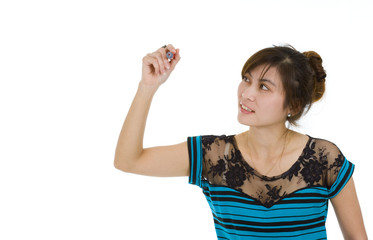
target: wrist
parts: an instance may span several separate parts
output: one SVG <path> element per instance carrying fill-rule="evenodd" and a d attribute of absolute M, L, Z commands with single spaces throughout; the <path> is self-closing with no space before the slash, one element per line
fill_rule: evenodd
<path fill-rule="evenodd" d="M 150 85 L 142 82 L 141 80 L 138 86 L 138 93 L 142 95 L 149 96 L 151 96 L 152 97 L 156 92 L 159 86 Z"/>

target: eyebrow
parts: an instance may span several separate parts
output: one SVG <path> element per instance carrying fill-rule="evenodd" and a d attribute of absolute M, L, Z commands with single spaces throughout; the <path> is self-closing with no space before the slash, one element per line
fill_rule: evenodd
<path fill-rule="evenodd" d="M 276 87 L 276 84 L 270 80 L 268 79 L 263 78 L 259 80 L 261 81 L 259 82 L 267 82 L 272 85 Z M 248 73 L 250 77 L 253 78 L 250 72 L 251 71 L 247 71 L 247 75 Z"/>

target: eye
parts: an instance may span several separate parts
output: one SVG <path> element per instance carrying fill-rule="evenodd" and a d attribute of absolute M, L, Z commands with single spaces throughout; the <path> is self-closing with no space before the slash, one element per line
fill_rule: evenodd
<path fill-rule="evenodd" d="M 243 81 L 248 82 L 250 80 L 245 76 L 243 76 L 242 79 Z"/>
<path fill-rule="evenodd" d="M 265 90 L 265 91 L 269 90 L 267 86 L 263 84 L 260 84 L 260 89 Z"/>

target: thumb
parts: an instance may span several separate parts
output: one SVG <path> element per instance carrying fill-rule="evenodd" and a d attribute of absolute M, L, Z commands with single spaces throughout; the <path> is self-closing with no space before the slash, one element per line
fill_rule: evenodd
<path fill-rule="evenodd" d="M 180 50 L 178 49 L 176 49 L 176 52 L 173 59 L 171 60 L 170 65 L 170 70 L 173 70 L 177 64 L 180 60 L 181 59 L 180 54 Z"/>

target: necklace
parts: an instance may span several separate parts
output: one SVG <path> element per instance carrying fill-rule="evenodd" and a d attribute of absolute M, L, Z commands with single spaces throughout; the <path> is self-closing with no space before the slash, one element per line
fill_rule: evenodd
<path fill-rule="evenodd" d="M 267 176 L 268 172 L 269 174 L 277 164 L 282 159 L 284 151 L 287 145 L 287 138 L 289 131 L 289 129 L 287 129 L 285 135 L 284 143 L 280 157 L 281 158 L 275 159 L 277 160 L 273 163 L 271 168 L 261 175 Z M 256 171 L 257 171 L 258 168 L 255 165 L 255 164 L 251 155 L 251 151 L 248 152 L 250 158 L 251 159 L 249 159 L 253 166 Z"/>

